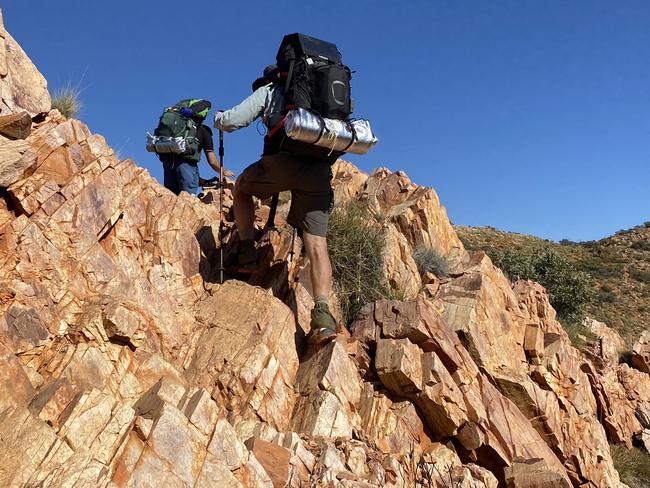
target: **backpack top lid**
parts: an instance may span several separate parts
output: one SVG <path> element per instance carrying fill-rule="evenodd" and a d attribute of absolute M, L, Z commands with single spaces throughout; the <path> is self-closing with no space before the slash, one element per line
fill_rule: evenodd
<path fill-rule="evenodd" d="M 299 58 L 304 56 L 309 57 L 318 57 L 325 58 L 331 62 L 337 63 L 341 63 L 341 55 L 335 44 L 302 34 L 298 33 L 285 35 L 279 49 L 276 57 L 278 64 L 282 65 L 284 61 L 291 59 L 291 57 Z"/>
<path fill-rule="evenodd" d="M 211 108 L 211 102 L 207 100 L 203 99 L 183 99 L 178 102 L 175 106 L 180 107 L 186 107 L 191 108 L 194 114 L 194 117 L 202 120 L 206 118 Z"/>

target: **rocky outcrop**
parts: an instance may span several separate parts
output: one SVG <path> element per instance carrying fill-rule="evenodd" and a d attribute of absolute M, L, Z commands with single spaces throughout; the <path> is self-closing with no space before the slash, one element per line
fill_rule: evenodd
<path fill-rule="evenodd" d="M 632 358 L 631 360 L 634 367 L 646 373 L 650 374 L 650 331 L 646 331 L 641 336 L 635 345 L 634 345 Z"/>
<path fill-rule="evenodd" d="M 338 201 L 355 200 L 369 205 L 377 223 L 386 230 L 388 252 L 383 262 L 389 284 L 403 292 L 404 300 L 382 300 L 366 305 L 349 330 L 342 328 L 336 340 L 318 349 L 305 344 L 311 305 L 308 265 L 286 227 L 266 232 L 260 242 L 262 265 L 247 283 L 231 280 L 219 285 L 217 259 L 221 241 L 228 255 L 234 241 L 231 186 L 226 190 L 224 222 L 211 192 L 200 199 L 170 193 L 130 160 L 120 160 L 103 140 L 82 123 L 51 111 L 0 141 L 0 445 L 0 486 L 358 487 L 465 486 L 478 488 L 552 486 L 621 487 L 607 443 L 650 439 L 650 374 L 618 363 L 615 337 L 604 324 L 591 324 L 603 347 L 585 354 L 575 349 L 557 320 L 544 289 L 534 282 L 510 283 L 483 253 L 469 253 L 462 247 L 434 190 L 417 186 L 403 173 L 380 169 L 368 176 L 343 160 L 333 166 Z M 412 256 L 416 248 L 431 248 L 448 262 L 449 276 L 419 273 Z M 28 107 L 13 108 L 10 120 L 23 121 Z M 260 227 L 268 209 L 258 209 Z M 34 83 L 32 97 L 38 99 L 39 85 Z"/>
<path fill-rule="evenodd" d="M 32 117 L 48 112 L 51 106 L 51 102 L 46 80 L 36 68 L 20 46 L 5 29 L 2 17 L 2 13 L 0 10 L 0 115 L 25 111 Z"/>

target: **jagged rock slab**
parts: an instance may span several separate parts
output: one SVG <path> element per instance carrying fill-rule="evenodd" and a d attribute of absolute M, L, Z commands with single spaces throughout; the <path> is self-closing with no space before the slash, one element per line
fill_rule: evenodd
<path fill-rule="evenodd" d="M 632 358 L 631 360 L 634 367 L 645 373 L 650 374 L 650 331 L 645 331 L 634 345 Z"/>
<path fill-rule="evenodd" d="M 0 135 L 12 139 L 25 139 L 31 132 L 32 120 L 28 113 L 23 111 L 18 113 L 5 115 L 0 115 Z"/>
<path fill-rule="evenodd" d="M 34 116 L 43 113 L 50 111 L 51 103 L 46 80 L 36 68 L 20 46 L 5 29 L 2 17 L 2 13 L 0 10 L 0 114 L 15 113 L 23 110 Z"/>

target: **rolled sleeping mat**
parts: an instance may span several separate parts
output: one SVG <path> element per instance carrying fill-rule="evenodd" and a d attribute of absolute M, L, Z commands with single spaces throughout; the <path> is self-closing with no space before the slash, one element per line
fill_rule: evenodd
<path fill-rule="evenodd" d="M 147 152 L 154 152 L 160 154 L 183 154 L 187 151 L 186 140 L 182 137 L 175 137 L 157 136 L 147 133 L 146 148 Z"/>
<path fill-rule="evenodd" d="M 297 108 L 288 112 L 284 127 L 287 135 L 295 140 L 312 144 L 339 152 L 345 152 L 357 154 L 365 154 L 379 141 L 372 131 L 369 120 L 363 119 L 348 121 L 323 118 L 303 108 Z"/>

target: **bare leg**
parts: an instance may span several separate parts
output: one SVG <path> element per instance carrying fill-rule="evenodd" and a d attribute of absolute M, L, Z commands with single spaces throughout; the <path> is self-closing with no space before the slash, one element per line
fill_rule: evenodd
<path fill-rule="evenodd" d="M 242 192 L 239 188 L 239 178 L 235 184 L 234 199 L 234 214 L 240 240 L 249 240 L 254 239 L 254 230 L 255 208 L 252 195 Z"/>
<path fill-rule="evenodd" d="M 327 247 L 327 241 L 325 237 L 318 236 L 304 232 L 304 239 L 305 249 L 311 265 L 310 270 L 314 298 L 324 297 L 328 298 L 330 294 L 332 286 L 332 269 Z"/>
<path fill-rule="evenodd" d="M 328 300 L 332 285 L 332 268 L 328 253 L 326 238 L 305 232 L 303 241 L 310 264 L 310 271 L 315 305 L 311 312 L 311 331 L 308 337 L 309 344 L 323 344 L 336 338 L 336 322 L 329 309 Z"/>

